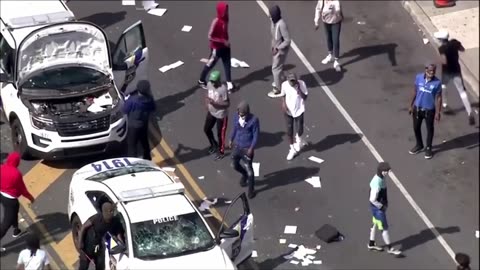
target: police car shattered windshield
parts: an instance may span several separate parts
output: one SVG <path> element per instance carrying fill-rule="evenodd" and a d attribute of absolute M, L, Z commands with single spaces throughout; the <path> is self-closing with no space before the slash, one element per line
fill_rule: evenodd
<path fill-rule="evenodd" d="M 180 256 L 208 250 L 215 247 L 215 242 L 199 215 L 195 212 L 178 216 L 160 218 L 142 222 L 134 223 L 131 225 L 134 254 L 136 258 L 146 260 L 152 260 Z"/>

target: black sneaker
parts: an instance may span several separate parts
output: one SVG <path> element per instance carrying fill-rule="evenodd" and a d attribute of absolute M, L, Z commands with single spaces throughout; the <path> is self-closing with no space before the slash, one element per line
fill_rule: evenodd
<path fill-rule="evenodd" d="M 17 229 L 14 229 L 12 236 L 14 238 L 15 238 L 19 237 L 22 233 L 22 232 L 19 228 L 15 228 Z"/>
<path fill-rule="evenodd" d="M 470 125 L 472 126 L 475 125 L 475 119 L 473 115 L 474 114 L 470 114 L 468 117 L 469 126 Z"/>
<path fill-rule="evenodd" d="M 375 251 L 383 251 L 383 248 L 379 246 L 378 247 L 375 243 L 372 245 L 369 244 L 371 243 L 367 244 L 367 248 L 370 250 Z"/>
<path fill-rule="evenodd" d="M 253 199 L 256 195 L 256 191 L 254 190 L 250 190 L 248 193 L 248 197 L 249 199 Z"/>
<path fill-rule="evenodd" d="M 427 147 L 425 150 L 425 159 L 431 159 L 433 157 L 433 153 L 431 147 Z"/>
<path fill-rule="evenodd" d="M 247 183 L 246 179 L 247 181 L 246 177 L 242 177 L 240 181 L 240 186 L 242 187 L 246 187 L 247 185 Z"/>
<path fill-rule="evenodd" d="M 212 154 L 216 152 L 217 151 L 217 147 L 211 146 L 208 150 L 208 154 Z"/>
<path fill-rule="evenodd" d="M 207 88 L 206 82 L 199 80 L 198 81 L 198 85 L 202 88 L 206 90 Z"/>
<path fill-rule="evenodd" d="M 423 150 L 423 146 L 421 146 L 417 145 L 409 151 L 409 155 L 410 154 L 414 155 L 417 154 Z"/>

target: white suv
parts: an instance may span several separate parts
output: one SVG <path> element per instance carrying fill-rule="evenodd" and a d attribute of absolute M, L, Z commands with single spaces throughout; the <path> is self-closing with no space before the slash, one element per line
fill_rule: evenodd
<path fill-rule="evenodd" d="M 106 34 L 100 27 L 88 22 L 76 22 L 73 14 L 62 1 L 2 1 L 0 26 L 1 30 L 0 45 L 1 59 L 0 68 L 1 96 L 4 114 L 11 127 L 13 146 L 25 158 L 33 156 L 46 159 L 52 159 L 93 154 L 105 152 L 110 145 L 124 142 L 127 131 L 127 120 L 122 111 L 123 99 L 122 91 L 135 86 L 137 80 L 147 79 L 148 51 L 141 22 L 137 22 L 123 33 L 111 55 Z"/>

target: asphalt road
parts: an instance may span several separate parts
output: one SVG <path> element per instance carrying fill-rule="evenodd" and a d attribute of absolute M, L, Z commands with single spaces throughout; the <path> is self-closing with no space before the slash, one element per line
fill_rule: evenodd
<path fill-rule="evenodd" d="M 269 20 L 255 1 L 231 1 L 230 6 L 230 32 L 233 57 L 248 62 L 250 69 L 233 69 L 233 78 L 241 88 L 231 96 L 233 106 L 246 99 L 261 122 L 261 134 L 255 160 L 260 163 L 260 175 L 257 179 L 258 196 L 249 202 L 255 217 L 256 249 L 259 255 L 254 260 L 260 269 L 290 269 L 294 268 L 339 269 L 452 269 L 455 263 L 393 182 L 389 182 L 390 207 L 388 212 L 392 242 L 405 253 L 402 259 L 366 250 L 371 219 L 368 207 L 368 184 L 375 172 L 377 161 L 363 142 L 362 136 L 366 137 L 385 160 L 389 161 L 395 174 L 415 201 L 453 250 L 471 254 L 474 268 L 478 268 L 478 240 L 475 236 L 479 221 L 478 172 L 479 152 L 478 126 L 469 126 L 457 94 L 451 90 L 451 100 L 455 113 L 444 116 L 436 128 L 434 143 L 435 155 L 432 160 L 425 160 L 423 155 L 411 156 L 407 153 L 414 143 L 411 119 L 407 112 L 407 105 L 415 74 L 422 71 L 423 62 L 435 58 L 434 48 L 422 43 L 421 33 L 398 1 L 369 2 L 351 1 L 344 3 L 345 22 L 342 28 L 341 60 L 345 72 L 338 73 L 320 63 L 326 52 L 323 32 L 313 30 L 314 1 L 279 2 L 295 43 L 323 81 L 316 80 L 293 49 L 289 53 L 287 69 L 295 72 L 306 81 L 310 91 L 306 115 L 306 134 L 310 145 L 291 163 L 285 160 L 288 148 L 279 100 L 272 100 L 265 95 L 271 88 Z M 215 2 L 162 1 L 160 6 L 169 9 L 162 18 L 113 1 L 72 1 L 68 4 L 78 18 L 94 22 L 104 27 L 111 40 L 116 41 L 122 30 L 139 20 L 143 21 L 150 50 L 150 75 L 158 108 L 157 117 L 162 136 L 168 146 L 158 147 L 159 153 L 167 158 L 166 163 L 181 163 L 188 171 L 195 184 L 188 183 L 186 187 L 195 190 L 197 184 L 208 197 L 233 197 L 243 190 L 238 185 L 239 177 L 230 166 L 230 158 L 216 162 L 205 154 L 208 145 L 202 130 L 205 111 L 203 104 L 204 90 L 195 86 L 203 64 L 198 60 L 208 57 L 207 31 L 215 12 Z M 69 180 L 74 170 L 91 159 L 39 165 L 35 162 L 23 162 L 22 169 L 33 186 L 42 186 L 34 191 L 39 195 L 32 212 L 36 222 L 43 225 L 54 239 L 47 239 L 50 253 L 59 252 L 59 266 L 72 267 L 76 258 L 71 244 L 66 210 Z M 292 265 L 281 257 L 290 249 L 278 242 L 279 237 L 287 239 L 287 243 L 302 244 L 310 247 L 323 246 L 315 256 L 324 264 L 305 267 Z M 313 234 L 326 222 L 334 226 L 346 237 L 344 241 L 326 245 Z M 1 242 L 10 250 L 2 257 L 1 268 L 10 269 L 14 265 L 18 249 L 23 248 L 21 240 L 6 239 Z M 319 85 L 325 83 L 363 132 L 358 135 Z M 2 154 L 9 151 L 8 127 L 2 124 Z M 183 66 L 163 74 L 157 69 L 179 60 L 186 62 Z M 321 176 L 322 187 L 316 190 L 303 180 L 312 176 Z M 296 235 L 283 235 L 284 225 L 294 225 L 298 227 Z M 326 161 L 320 165 L 306 159 L 313 155 Z M 190 33 L 179 31 L 184 24 L 194 26 Z M 177 159 L 168 159 L 170 147 Z M 24 211 L 24 218 L 31 224 L 28 213 Z M 219 213 L 223 213 L 224 206 L 218 206 Z M 224 72 L 220 62 L 216 68 Z M 378 243 L 384 243 L 378 234 Z"/>

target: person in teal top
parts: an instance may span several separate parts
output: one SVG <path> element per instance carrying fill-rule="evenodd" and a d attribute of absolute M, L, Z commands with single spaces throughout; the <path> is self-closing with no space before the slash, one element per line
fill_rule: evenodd
<path fill-rule="evenodd" d="M 386 211 L 388 207 L 387 187 L 385 182 L 385 178 L 391 169 L 389 163 L 385 162 L 380 162 L 377 168 L 377 172 L 370 183 L 370 193 L 369 200 L 373 218 L 372 217 L 373 226 L 371 227 L 370 238 L 368 245 L 368 250 L 383 251 L 383 248 L 376 245 L 375 240 L 376 229 L 382 231 L 382 236 L 387 247 L 387 253 L 395 255 L 400 255 L 401 251 L 394 249 L 391 245 L 388 229 L 388 224 L 386 215 Z"/>

